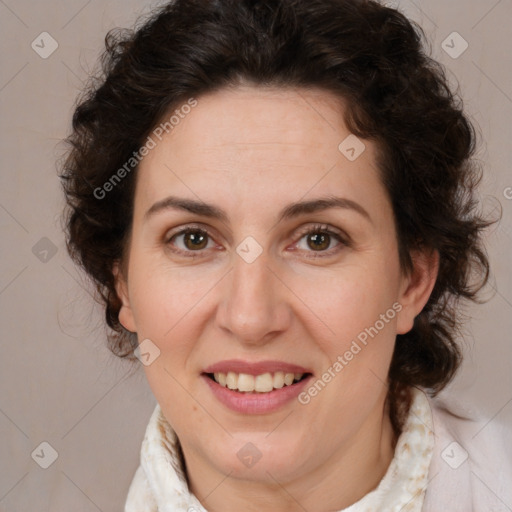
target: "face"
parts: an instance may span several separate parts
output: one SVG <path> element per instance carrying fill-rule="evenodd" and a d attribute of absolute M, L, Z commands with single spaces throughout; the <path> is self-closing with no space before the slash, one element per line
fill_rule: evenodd
<path fill-rule="evenodd" d="M 127 273 L 118 275 L 118 292 L 124 302 L 119 317 L 124 326 L 157 347 L 161 355 L 144 368 L 153 393 L 180 440 L 189 469 L 199 474 L 215 472 L 246 480 L 289 482 L 328 466 L 338 456 L 353 456 L 382 427 L 388 370 L 397 333 L 406 333 L 427 299 L 434 282 L 401 273 L 392 207 L 376 166 L 376 147 L 371 141 L 350 139 L 338 147 L 351 134 L 343 122 L 343 101 L 323 91 L 257 88 L 246 86 L 197 97 L 197 104 L 157 141 L 138 169 Z"/>

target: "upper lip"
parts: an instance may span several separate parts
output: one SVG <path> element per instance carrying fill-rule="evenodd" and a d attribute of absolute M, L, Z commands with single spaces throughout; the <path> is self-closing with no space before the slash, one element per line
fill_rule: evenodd
<path fill-rule="evenodd" d="M 236 359 L 221 361 L 208 366 L 204 371 L 204 373 L 229 373 L 227 372 L 241 373 L 255 376 L 267 373 L 273 373 L 281 371 L 285 373 L 311 373 L 311 371 L 301 366 L 281 361 L 273 360 L 268 360 L 256 362 L 250 362 Z"/>

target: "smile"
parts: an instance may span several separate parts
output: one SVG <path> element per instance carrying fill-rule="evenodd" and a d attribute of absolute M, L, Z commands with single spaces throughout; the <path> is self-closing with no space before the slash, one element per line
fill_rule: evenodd
<path fill-rule="evenodd" d="M 215 399 L 232 411 L 243 414 L 267 414 L 279 410 L 286 405 L 296 403 L 295 399 L 313 377 L 312 372 L 305 367 L 280 361 L 270 361 L 250 362 L 239 360 L 229 360 L 220 362 L 205 368 L 201 375 Z"/>

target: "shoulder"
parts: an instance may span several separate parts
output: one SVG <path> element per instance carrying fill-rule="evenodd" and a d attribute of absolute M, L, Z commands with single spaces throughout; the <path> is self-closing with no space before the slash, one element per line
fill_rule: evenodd
<path fill-rule="evenodd" d="M 449 512 L 479 510 L 494 512 L 512 510 L 512 428 L 501 421 L 499 417 L 486 417 L 472 406 L 449 394 L 443 394 L 442 396 L 428 399 L 431 409 L 435 445 L 429 472 L 429 483 L 426 494 L 424 512 L 439 512 L 449 506 Z"/>

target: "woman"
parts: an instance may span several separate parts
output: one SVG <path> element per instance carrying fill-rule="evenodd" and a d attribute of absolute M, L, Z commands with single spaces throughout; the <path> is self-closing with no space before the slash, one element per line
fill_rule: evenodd
<path fill-rule="evenodd" d="M 479 216 L 474 194 L 479 174 L 473 163 L 474 131 L 440 69 L 422 50 L 421 31 L 397 11 L 370 0 L 177 0 L 164 6 L 134 32 L 108 36 L 102 78 L 92 87 L 76 109 L 63 183 L 70 208 L 67 223 L 69 252 L 94 280 L 104 302 L 112 350 L 119 356 L 141 361 L 158 404 L 148 424 L 139 466 L 127 497 L 125 511 L 375 511 L 506 510 L 512 503 L 506 484 L 512 474 L 505 446 L 488 442 L 497 432 L 496 422 L 485 426 L 473 439 L 474 424 L 444 410 L 435 396 L 452 378 L 462 358 L 456 341 L 459 300 L 474 299 L 487 280 L 490 267 L 479 237 L 489 222 Z"/>

